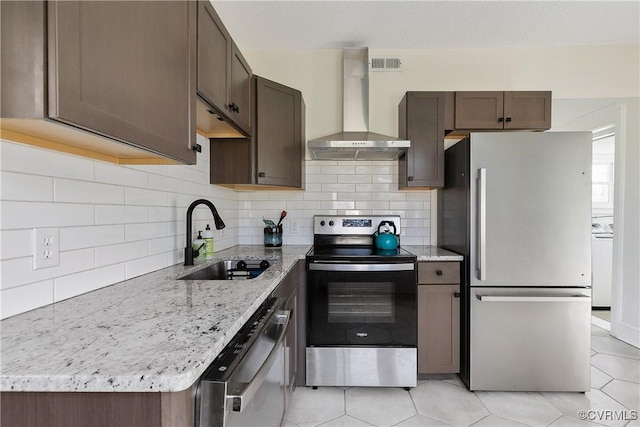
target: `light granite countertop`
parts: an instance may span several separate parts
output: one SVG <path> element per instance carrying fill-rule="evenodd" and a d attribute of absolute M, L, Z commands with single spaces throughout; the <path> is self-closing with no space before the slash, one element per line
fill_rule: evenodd
<path fill-rule="evenodd" d="M 402 248 L 417 256 L 417 261 L 463 261 L 463 256 L 453 252 L 434 246 L 402 246 Z"/>
<path fill-rule="evenodd" d="M 243 281 L 182 281 L 175 278 L 202 267 L 203 263 L 192 267 L 176 265 L 6 319 L 1 322 L 1 352 L 0 391 L 176 392 L 189 388 L 284 277 L 308 251 L 309 246 L 285 246 L 275 249 L 241 245 L 216 253 L 205 265 L 221 259 L 269 259 L 272 266 L 255 279 Z"/>
<path fill-rule="evenodd" d="M 176 265 L 6 319 L 0 322 L 1 342 L 0 391 L 119 392 L 177 392 L 191 387 L 229 341 L 300 259 L 304 258 L 310 246 L 296 245 L 273 249 L 261 246 L 241 245 L 215 253 L 212 259 L 191 267 Z M 177 278 L 222 259 L 269 259 L 272 266 L 255 279 L 243 281 L 184 281 Z M 461 261 L 462 256 L 431 246 L 402 246 L 417 257 L 418 261 Z"/>

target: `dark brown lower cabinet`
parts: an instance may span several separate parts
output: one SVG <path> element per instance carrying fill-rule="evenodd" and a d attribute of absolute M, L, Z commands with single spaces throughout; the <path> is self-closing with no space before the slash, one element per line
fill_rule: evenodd
<path fill-rule="evenodd" d="M 172 393 L 144 392 L 119 393 L 111 392 L 84 392 L 80 393 L 64 392 L 1 392 L 0 403 L 2 410 L 1 427 L 87 427 L 117 427 L 121 426 L 142 427 L 194 426 L 194 387 L 184 391 Z"/>
<path fill-rule="evenodd" d="M 419 264 L 418 273 L 418 374 L 459 373 L 460 357 L 460 305 L 459 262 L 424 262 Z"/>

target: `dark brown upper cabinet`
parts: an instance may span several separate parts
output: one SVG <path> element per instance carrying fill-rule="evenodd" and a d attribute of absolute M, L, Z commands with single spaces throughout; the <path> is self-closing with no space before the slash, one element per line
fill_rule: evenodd
<path fill-rule="evenodd" d="M 251 80 L 252 71 L 209 1 L 198 1 L 197 82 L 197 92 L 199 100 L 197 107 L 197 128 L 200 133 L 208 137 L 220 137 L 225 138 L 250 136 L 252 132 L 251 113 L 252 109 Z"/>
<path fill-rule="evenodd" d="M 210 138 L 211 146 L 211 183 L 236 188 L 271 189 L 275 188 L 288 189 L 304 189 L 305 104 L 300 91 L 258 76 L 252 76 L 254 105 L 253 117 L 254 129 L 252 138 L 239 139 L 223 138 Z"/>
<path fill-rule="evenodd" d="M 462 130 L 546 130 L 551 127 L 551 91 L 546 91 L 480 91 L 476 92 L 455 92 L 455 129 Z"/>
<path fill-rule="evenodd" d="M 1 3 L 2 34 L 2 98 L 1 109 L 3 138 L 118 163 L 195 163 L 195 126 L 196 40 L 196 6 L 195 2 L 175 1 L 121 2 L 116 1 L 26 1 Z"/>
<path fill-rule="evenodd" d="M 399 189 L 428 188 L 438 188 L 444 186 L 444 148 L 445 126 L 445 105 L 453 93 L 439 92 L 407 92 L 399 104 L 399 138 L 411 140 L 411 144 L 406 153 L 399 160 L 398 168 L 399 176 Z"/>

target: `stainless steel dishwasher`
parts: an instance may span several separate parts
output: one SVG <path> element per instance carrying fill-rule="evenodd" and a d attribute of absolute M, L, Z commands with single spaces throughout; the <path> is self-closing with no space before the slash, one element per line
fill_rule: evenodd
<path fill-rule="evenodd" d="M 196 393 L 196 410 L 195 423 L 196 427 L 223 426 L 280 426 L 285 412 L 285 348 L 284 341 L 287 333 L 291 311 L 282 309 L 285 302 L 283 298 L 269 298 L 241 329 L 204 373 L 198 385 Z"/>

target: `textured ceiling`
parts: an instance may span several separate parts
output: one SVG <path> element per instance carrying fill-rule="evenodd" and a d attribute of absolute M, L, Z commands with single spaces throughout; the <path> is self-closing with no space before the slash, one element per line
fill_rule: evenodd
<path fill-rule="evenodd" d="M 290 49 L 336 48 L 364 46 L 374 49 L 490 48 L 622 44 L 640 44 L 640 1 L 419 1 L 275 1 L 213 0 L 213 5 L 241 49 Z"/>

